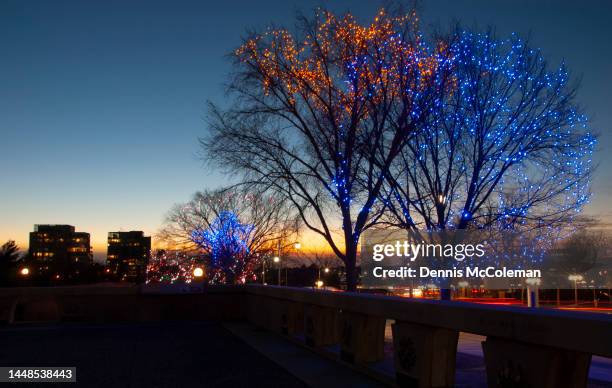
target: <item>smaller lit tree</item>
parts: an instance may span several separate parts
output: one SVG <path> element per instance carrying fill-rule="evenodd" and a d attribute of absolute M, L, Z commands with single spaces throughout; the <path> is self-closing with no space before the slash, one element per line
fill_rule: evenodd
<path fill-rule="evenodd" d="M 206 229 L 196 229 L 192 231 L 191 238 L 194 243 L 209 253 L 209 269 L 212 274 L 213 281 L 219 281 L 225 283 L 234 283 L 237 274 L 241 282 L 245 282 L 247 277 L 252 276 L 254 262 L 249 244 L 255 231 L 254 225 L 241 223 L 236 214 L 231 211 L 222 211 Z"/>
<path fill-rule="evenodd" d="M 298 224 L 293 212 L 278 196 L 245 190 L 232 189 L 198 192 L 191 201 L 186 204 L 175 206 L 168 216 L 166 224 L 159 233 L 159 237 L 171 245 L 187 249 L 195 249 L 207 262 L 208 282 L 230 284 L 243 283 L 255 279 L 255 269 L 265 257 L 276 251 L 279 245 L 286 245 L 287 241 L 294 240 L 298 229 Z"/>

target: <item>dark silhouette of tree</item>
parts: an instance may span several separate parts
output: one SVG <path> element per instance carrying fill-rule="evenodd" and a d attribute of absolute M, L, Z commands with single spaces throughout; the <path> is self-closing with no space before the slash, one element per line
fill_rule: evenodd
<path fill-rule="evenodd" d="M 598 261 L 608 243 L 603 232 L 599 231 L 586 231 L 582 230 L 575 233 L 560 243 L 558 263 L 559 268 L 562 272 L 565 278 L 571 274 L 584 274 L 588 271 L 597 267 Z"/>
<path fill-rule="evenodd" d="M 21 256 L 19 252 L 19 248 L 14 240 L 9 240 L 0 247 L 0 285 L 7 285 L 11 280 L 15 278 L 15 273 L 17 270 L 17 264 L 20 260 Z"/>
<path fill-rule="evenodd" d="M 228 109 L 211 106 L 209 135 L 201 140 L 206 159 L 242 176 L 245 183 L 280 195 L 294 207 L 306 227 L 325 238 L 332 251 L 345 263 L 347 274 L 347 289 L 356 289 L 356 262 L 360 235 L 380 218 L 383 206 L 377 201 L 388 170 L 407 140 L 425 120 L 431 100 L 429 91 L 439 68 L 444 66 L 439 57 L 431 54 L 420 45 L 414 14 L 394 16 L 381 11 L 370 25 L 362 26 L 350 15 L 338 16 L 321 9 L 313 19 L 300 18 L 296 35 L 284 29 L 273 29 L 253 36 L 234 52 L 236 72 L 229 88 L 232 99 Z"/>
<path fill-rule="evenodd" d="M 19 260 L 20 256 L 19 252 L 19 248 L 14 240 L 9 240 L 0 247 L 0 261 L 3 263 L 13 263 Z"/>

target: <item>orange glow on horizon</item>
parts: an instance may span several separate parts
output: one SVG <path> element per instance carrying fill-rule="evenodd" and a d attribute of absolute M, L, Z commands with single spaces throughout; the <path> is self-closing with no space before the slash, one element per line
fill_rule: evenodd
<path fill-rule="evenodd" d="M 152 251 L 159 249 L 172 249 L 164 242 L 159 240 L 156 236 L 157 230 L 159 230 L 161 225 L 155 225 L 151 227 L 144 227 L 137 224 L 128 224 L 118 227 L 113 225 L 109 226 L 101 222 L 88 224 L 66 221 L 68 222 L 50 222 L 43 220 L 37 224 L 67 224 L 75 226 L 76 232 L 84 232 L 90 234 L 90 241 L 94 260 L 98 262 L 102 262 L 106 260 L 108 232 L 116 231 L 143 230 L 146 236 L 151 236 L 152 244 Z M 295 242 L 299 242 L 300 246 L 297 250 L 293 244 L 285 250 L 287 255 L 306 256 L 314 254 L 335 256 L 327 241 L 320 235 L 308 229 L 303 229 L 299 234 Z M 24 223 L 18 225 L 14 225 L 9 228 L 6 225 L 4 228 L 0 227 L 0 245 L 9 240 L 14 240 L 20 249 L 20 253 L 24 255 L 28 253 L 29 245 L 29 233 L 34 230 L 34 224 Z M 344 246 L 342 236 L 338 229 L 339 225 L 335 224 L 331 228 L 336 231 L 333 233 L 336 243 L 341 250 Z"/>

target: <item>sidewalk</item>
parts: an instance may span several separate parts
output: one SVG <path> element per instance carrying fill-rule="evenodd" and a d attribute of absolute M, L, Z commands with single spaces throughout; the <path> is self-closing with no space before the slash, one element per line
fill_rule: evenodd
<path fill-rule="evenodd" d="M 305 384 L 233 335 L 219 324 L 206 322 L 165 322 L 161 323 L 91 324 L 64 324 L 0 327 L 0 366 L 36 367 L 47 366 L 77 366 L 77 383 L 65 385 L 69 387 L 190 387 L 278 387 L 305 388 Z M 38 386 L 47 387 L 49 383 Z"/>

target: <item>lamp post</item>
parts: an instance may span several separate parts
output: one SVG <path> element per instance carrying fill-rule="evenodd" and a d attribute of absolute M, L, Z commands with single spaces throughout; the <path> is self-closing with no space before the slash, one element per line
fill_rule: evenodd
<path fill-rule="evenodd" d="M 568 278 L 569 280 L 574 282 L 574 291 L 575 301 L 575 305 L 578 306 L 578 295 L 577 282 L 583 280 L 583 276 L 578 274 L 572 274 L 568 276 Z"/>
<path fill-rule="evenodd" d="M 193 277 L 199 280 L 199 278 L 203 277 L 204 273 L 203 269 L 199 267 L 196 267 L 193 271 Z"/>
<path fill-rule="evenodd" d="M 524 281 L 528 284 L 527 293 L 527 297 L 528 307 L 534 308 L 539 306 L 538 287 L 541 283 L 541 279 L 537 278 L 529 278 Z"/>
<path fill-rule="evenodd" d="M 273 261 L 277 266 L 278 275 L 277 273 L 278 280 L 278 286 L 282 285 L 281 284 L 281 274 L 280 257 L 278 256 L 274 256 L 273 259 Z"/>
<path fill-rule="evenodd" d="M 461 291 L 461 295 L 462 297 L 466 297 L 467 296 L 466 289 L 469 285 L 469 282 L 468 282 L 464 280 L 458 282 L 458 286 L 459 286 Z"/>
<path fill-rule="evenodd" d="M 265 257 L 261 260 L 262 266 L 262 285 L 265 285 L 265 267 L 266 257 Z"/>
<path fill-rule="evenodd" d="M 300 242 L 295 242 L 294 244 L 294 248 L 296 252 L 297 253 L 301 248 L 302 247 Z M 285 285 L 288 286 L 288 268 L 289 267 L 285 266 Z"/>

